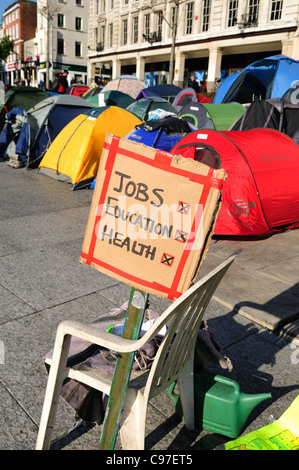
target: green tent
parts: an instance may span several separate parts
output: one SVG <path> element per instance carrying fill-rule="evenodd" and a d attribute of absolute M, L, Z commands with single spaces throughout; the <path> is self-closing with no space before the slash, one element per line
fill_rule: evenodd
<path fill-rule="evenodd" d="M 152 97 L 138 99 L 128 106 L 126 109 L 136 115 L 139 119 L 144 120 L 148 120 L 150 112 L 159 109 L 172 113 L 176 115 L 178 114 L 178 110 L 170 103 L 166 100 L 164 98 L 151 96 Z"/>
<path fill-rule="evenodd" d="M 236 102 L 224 104 L 205 103 L 201 103 L 206 110 L 208 114 L 208 116 L 213 122 L 216 130 L 229 130 L 232 124 L 234 124 L 237 119 L 246 111 L 245 107 L 240 104 Z"/>
<path fill-rule="evenodd" d="M 105 91 L 86 98 L 86 102 L 87 101 L 95 107 L 108 106 L 116 106 L 125 109 L 132 103 L 136 101 L 131 96 L 126 93 L 116 90 L 108 90 L 110 91 Z"/>
<path fill-rule="evenodd" d="M 50 94 L 38 88 L 25 86 L 12 87 L 5 95 L 4 104 L 0 108 L 0 133 L 3 128 L 5 123 L 6 113 L 12 109 L 16 107 L 20 107 L 27 111 L 34 106 L 34 105 L 47 98 L 49 98 Z"/>
<path fill-rule="evenodd" d="M 198 103 L 190 102 L 179 111 L 179 116 L 197 129 L 205 129 L 228 130 L 246 110 L 241 104 L 233 102 L 229 103 L 213 104 L 215 103 Z"/>

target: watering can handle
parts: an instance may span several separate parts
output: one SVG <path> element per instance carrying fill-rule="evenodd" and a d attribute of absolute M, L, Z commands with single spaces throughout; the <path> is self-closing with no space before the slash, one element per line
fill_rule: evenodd
<path fill-rule="evenodd" d="M 235 389 L 235 391 L 240 391 L 240 387 L 238 383 L 236 381 L 223 376 L 217 375 L 215 375 L 214 378 L 215 381 L 222 383 L 231 387 Z"/>

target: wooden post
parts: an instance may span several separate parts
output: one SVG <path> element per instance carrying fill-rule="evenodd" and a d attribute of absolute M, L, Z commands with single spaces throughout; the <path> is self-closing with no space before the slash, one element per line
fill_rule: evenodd
<path fill-rule="evenodd" d="M 110 392 L 103 424 L 100 441 L 99 450 L 113 450 L 118 430 L 119 419 L 123 406 L 126 391 L 131 372 L 132 365 L 134 357 L 134 352 L 120 355 L 117 359 Z M 129 302 L 122 336 L 128 339 L 138 339 L 143 320 L 147 302 L 148 294 L 136 288 L 132 288 Z"/>

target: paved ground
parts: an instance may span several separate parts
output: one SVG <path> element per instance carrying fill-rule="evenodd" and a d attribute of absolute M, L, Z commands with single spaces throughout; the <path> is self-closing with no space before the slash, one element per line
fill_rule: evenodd
<path fill-rule="evenodd" d="M 62 320 L 76 319 L 89 323 L 114 306 L 119 306 L 127 299 L 131 288 L 78 262 L 93 190 L 72 191 L 69 185 L 25 169 L 13 169 L 0 162 L 0 225 L 0 349 L 1 353 L 0 374 L 0 450 L 32 450 L 35 446 L 47 377 L 42 358 L 52 347 L 57 326 Z M 268 424 L 270 419 L 279 417 L 290 405 L 299 392 L 299 290 L 298 273 L 299 251 L 299 231 L 294 230 L 263 239 L 249 241 L 228 239 L 213 240 L 199 278 L 237 249 L 243 249 L 217 290 L 206 314 L 209 328 L 235 366 L 230 374 L 216 365 L 210 365 L 211 371 L 236 379 L 245 393 L 271 392 L 273 397 L 255 408 L 246 424 L 246 433 Z M 199 429 L 189 433 L 174 413 L 174 407 L 166 393 L 152 401 L 148 415 L 146 448 L 150 450 L 210 450 L 230 439 Z M 99 441 L 100 427 L 82 428 L 54 444 L 53 449 L 96 449 Z M 73 411 L 61 401 L 55 434 L 58 438 L 74 423 Z M 152 307 L 161 311 L 167 306 L 167 300 L 151 297 Z"/>

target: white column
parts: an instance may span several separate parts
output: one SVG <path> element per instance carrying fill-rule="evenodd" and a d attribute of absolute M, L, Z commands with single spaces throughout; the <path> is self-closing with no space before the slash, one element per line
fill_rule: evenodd
<path fill-rule="evenodd" d="M 294 37 L 291 39 L 282 41 L 282 49 L 281 54 L 289 57 L 296 60 L 299 60 L 299 37 Z"/>
<path fill-rule="evenodd" d="M 145 81 L 145 61 L 144 57 L 137 56 L 136 67 L 136 75 L 139 80 L 144 81 Z"/>
<path fill-rule="evenodd" d="M 209 92 L 213 86 L 215 79 L 220 77 L 222 54 L 223 49 L 221 48 L 213 48 L 209 49 L 209 60 L 208 69 L 207 84 L 207 88 Z"/>
<path fill-rule="evenodd" d="M 113 59 L 112 66 L 112 79 L 116 78 L 117 76 L 121 75 L 121 62 L 118 58 L 114 57 Z"/>
<path fill-rule="evenodd" d="M 90 86 L 93 81 L 94 83 L 95 75 L 95 62 L 92 62 L 92 59 L 88 59 L 87 66 L 87 84 Z"/>
<path fill-rule="evenodd" d="M 178 48 L 177 48 L 175 56 L 175 61 L 174 80 L 174 84 L 177 86 L 183 87 L 184 76 L 185 62 L 185 55 L 178 50 Z"/>
<path fill-rule="evenodd" d="M 202 13 L 202 9 L 203 9 L 201 0 L 195 0 L 194 5 L 194 23 L 193 21 L 194 29 L 194 33 L 197 34 L 201 32 Z"/>

